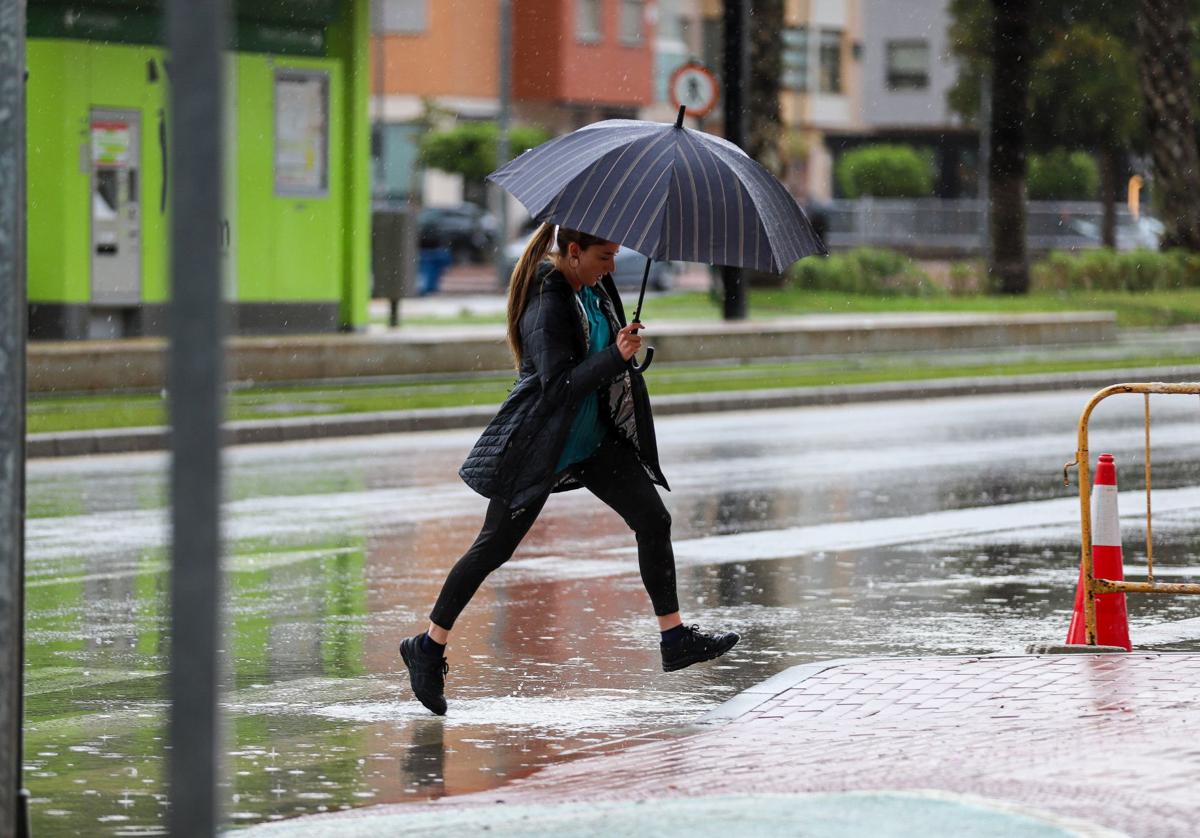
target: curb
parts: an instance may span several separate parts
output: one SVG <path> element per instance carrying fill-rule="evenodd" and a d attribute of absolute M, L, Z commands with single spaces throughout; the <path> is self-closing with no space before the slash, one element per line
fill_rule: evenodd
<path fill-rule="evenodd" d="M 1106 386 L 1121 381 L 1179 382 L 1200 380 L 1200 367 L 1163 368 L 1157 367 L 1030 375 L 940 379 L 872 384 L 660 396 L 652 398 L 654 413 L 659 416 L 852 404 L 895 400 L 1038 392 Z M 495 415 L 498 405 L 480 407 L 444 408 L 230 422 L 224 426 L 225 445 L 262 444 L 354 436 L 481 428 Z M 27 437 L 26 456 L 30 458 L 64 457 L 166 450 L 170 446 L 167 428 L 155 427 L 32 434 Z"/>

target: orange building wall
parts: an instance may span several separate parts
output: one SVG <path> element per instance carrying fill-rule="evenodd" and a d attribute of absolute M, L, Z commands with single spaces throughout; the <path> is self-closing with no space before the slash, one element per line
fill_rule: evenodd
<path fill-rule="evenodd" d="M 639 106 L 649 104 L 653 97 L 653 27 L 643 22 L 643 40 L 638 46 L 625 46 L 619 39 L 619 0 L 603 0 L 603 39 L 598 43 L 580 43 L 575 36 L 576 4 L 571 0 L 514 0 L 514 98 L 521 100 L 556 100 L 582 103 Z"/>
<path fill-rule="evenodd" d="M 561 98 L 561 82 L 559 70 L 566 41 L 573 40 L 574 12 L 561 0 L 515 0 L 512 5 L 514 41 L 513 50 L 513 98 L 519 100 L 553 100 Z"/>
<path fill-rule="evenodd" d="M 498 4 L 493 0 L 437 0 L 428 4 L 428 27 L 426 32 L 416 35 L 391 35 L 372 39 L 372 50 L 383 40 L 386 59 L 385 90 L 388 94 L 427 96 L 458 96 L 494 98 L 498 96 L 499 26 Z"/>

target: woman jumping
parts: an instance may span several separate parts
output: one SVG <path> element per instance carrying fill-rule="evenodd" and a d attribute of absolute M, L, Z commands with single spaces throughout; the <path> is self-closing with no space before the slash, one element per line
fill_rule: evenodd
<path fill-rule="evenodd" d="M 416 698 L 434 714 L 445 715 L 444 679 L 449 669 L 444 655 L 454 623 L 486 577 L 510 558 L 552 492 L 585 487 L 623 518 L 636 535 L 640 573 L 659 623 L 663 669 L 670 672 L 723 655 L 740 640 L 736 633 L 709 634 L 683 624 L 678 603 L 669 514 L 653 484 L 669 488 L 660 470 L 648 396 L 642 376 L 629 372 L 630 361 L 641 347 L 640 323 L 625 325 L 623 309 L 611 275 L 619 245 L 588 234 L 543 224 L 533 236 L 513 271 L 507 305 L 508 340 L 519 371 L 519 380 L 460 468 L 460 477 L 490 502 L 479 537 L 449 572 L 433 610 L 427 631 L 402 641 L 399 648 Z M 558 248 L 547 261 L 553 243 Z"/>

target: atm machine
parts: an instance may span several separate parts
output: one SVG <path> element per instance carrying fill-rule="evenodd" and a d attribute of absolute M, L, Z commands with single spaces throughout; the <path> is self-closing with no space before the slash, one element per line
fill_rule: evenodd
<path fill-rule="evenodd" d="M 136 110 L 92 109 L 90 120 L 90 147 L 91 251 L 91 313 L 88 325 L 88 338 L 123 337 L 130 333 L 142 302 L 141 188 L 139 168 L 141 133 L 141 114 Z"/>

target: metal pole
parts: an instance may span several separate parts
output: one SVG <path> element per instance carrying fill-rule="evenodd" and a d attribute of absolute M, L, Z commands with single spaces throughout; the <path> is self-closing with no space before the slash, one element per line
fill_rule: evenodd
<path fill-rule="evenodd" d="M 497 143 L 497 166 L 501 166 L 508 162 L 510 154 L 510 144 L 509 140 L 512 74 L 511 65 L 512 41 L 512 17 L 511 0 L 499 0 L 499 11 L 500 19 L 498 96 L 499 100 Z M 509 279 L 506 270 L 504 247 L 508 237 L 508 201 L 506 193 L 498 186 L 492 185 L 497 199 L 496 205 L 499 233 L 495 257 L 498 287 L 506 289 Z"/>
<path fill-rule="evenodd" d="M 169 409 L 171 430 L 172 620 L 168 781 L 170 798 L 169 831 L 172 836 L 214 836 L 218 825 L 217 787 L 219 731 L 217 709 L 220 544 L 219 507 L 221 492 L 220 442 L 223 378 L 223 316 L 219 231 L 222 207 L 222 50 L 226 40 L 227 8 L 223 0 L 169 0 L 167 7 L 167 41 L 172 60 L 170 169 L 172 173 L 170 261 L 171 279 L 169 374 Z"/>
<path fill-rule="evenodd" d="M 977 190 L 980 209 L 980 231 L 981 252 L 985 268 L 990 262 L 990 175 L 992 103 L 992 94 L 991 73 L 983 73 L 980 82 L 979 143 L 979 161 L 977 177 L 978 186 Z"/>
<path fill-rule="evenodd" d="M 747 3 L 740 0 L 725 0 L 723 14 L 723 32 L 724 50 L 723 71 L 725 138 L 740 147 L 745 147 L 745 112 L 746 92 L 745 87 L 749 72 L 748 59 L 748 46 Z M 745 320 L 747 310 L 742 270 L 731 267 L 723 267 L 724 304 L 723 315 L 726 320 Z"/>
<path fill-rule="evenodd" d="M 28 793 L 22 788 L 23 722 L 24 625 L 25 422 L 26 262 L 25 163 L 25 40 L 26 18 L 24 0 L 0 0 L 0 836 L 29 836 Z"/>
<path fill-rule="evenodd" d="M 371 0 L 371 39 L 374 51 L 373 78 L 375 113 L 372 122 L 372 149 L 376 162 L 372 192 L 372 207 L 381 206 L 390 209 L 390 201 L 387 174 L 387 148 L 385 110 L 386 104 L 386 42 L 383 0 Z M 401 289 L 389 287 L 389 328 L 397 328 L 400 321 L 400 299 Z M 372 238 L 372 248 L 381 247 L 381 243 Z"/>

